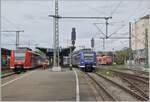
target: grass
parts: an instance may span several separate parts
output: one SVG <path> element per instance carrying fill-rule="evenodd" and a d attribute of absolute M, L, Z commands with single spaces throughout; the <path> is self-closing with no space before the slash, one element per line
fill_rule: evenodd
<path fill-rule="evenodd" d="M 12 70 L 8 68 L 3 68 L 1 71 L 1 75 L 4 74 L 12 72 Z"/>
<path fill-rule="evenodd" d="M 97 68 L 96 73 L 98 73 L 112 77 L 114 77 L 114 72 L 113 72 L 108 69 L 98 69 Z"/>

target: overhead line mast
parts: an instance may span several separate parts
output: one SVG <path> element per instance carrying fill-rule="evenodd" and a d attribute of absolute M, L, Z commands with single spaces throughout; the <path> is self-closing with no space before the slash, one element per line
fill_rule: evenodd
<path fill-rule="evenodd" d="M 113 17 L 67 17 L 59 16 L 58 13 L 58 0 L 55 0 L 55 15 L 49 15 L 49 17 L 53 17 L 54 21 L 54 26 L 52 27 L 54 27 L 53 42 L 54 46 L 53 44 L 54 48 L 54 58 L 53 56 L 54 60 L 53 65 L 53 70 L 56 71 L 54 70 L 59 71 L 62 69 L 59 67 L 59 19 L 108 19 Z"/>
<path fill-rule="evenodd" d="M 3 31 L 0 32 L 16 32 L 16 50 L 19 46 L 19 42 L 20 32 L 24 32 L 24 30 L 7 30 Z"/>

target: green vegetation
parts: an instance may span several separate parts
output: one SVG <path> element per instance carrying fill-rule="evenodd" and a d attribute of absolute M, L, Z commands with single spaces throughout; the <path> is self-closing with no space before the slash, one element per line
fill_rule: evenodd
<path fill-rule="evenodd" d="M 120 51 L 116 51 L 114 55 L 114 63 L 118 64 L 116 65 L 121 65 L 125 63 L 129 58 L 129 55 L 131 58 L 132 59 L 133 59 L 133 55 L 131 53 L 131 56 L 130 56 L 131 50 L 128 48 L 124 48 L 124 49 Z"/>
<path fill-rule="evenodd" d="M 108 69 L 99 69 L 95 72 L 98 73 L 112 77 L 114 77 L 114 73 Z"/>
<path fill-rule="evenodd" d="M 129 48 L 123 48 L 122 50 L 113 52 L 99 52 L 101 51 L 97 52 L 97 53 L 101 55 L 105 55 L 110 56 L 113 58 L 113 65 L 121 65 L 125 64 L 126 61 L 127 63 L 127 59 L 128 61 L 130 56 L 132 61 L 133 57 L 132 50 Z"/>

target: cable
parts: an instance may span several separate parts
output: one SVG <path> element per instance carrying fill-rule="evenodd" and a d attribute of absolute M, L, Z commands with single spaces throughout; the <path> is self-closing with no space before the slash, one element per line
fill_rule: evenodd
<path fill-rule="evenodd" d="M 123 25 L 114 32 L 109 35 L 108 37 L 109 39 L 112 35 L 117 34 L 117 32 L 124 28 L 126 26 L 124 25 Z"/>
<path fill-rule="evenodd" d="M 14 25 L 14 23 L 3 16 L 1 17 L 10 24 L 18 28 L 18 25 L 17 27 L 15 23 Z"/>
<path fill-rule="evenodd" d="M 91 2 L 96 1 L 101 2 L 101 0 L 58 0 L 61 1 L 69 1 L 67 2 L 71 1 L 70 2 L 74 1 L 74 2 L 87 1 Z M 1 0 L 6 2 L 7 1 L 33 1 L 31 2 L 36 1 L 54 1 L 52 0 Z M 109 0 L 107 0 L 107 1 L 108 1 Z M 110 1 L 111 1 L 112 0 L 110 0 Z"/>
<path fill-rule="evenodd" d="M 136 15 L 136 12 L 139 13 L 139 10 L 138 10 L 141 6 L 142 5 L 141 2 L 143 3 L 142 0 L 139 0 L 139 2 L 136 7 L 133 11 L 128 17 L 121 21 L 128 21 L 131 17 Z"/>
<path fill-rule="evenodd" d="M 120 1 L 118 4 L 110 14 L 111 16 L 112 17 L 114 13 L 115 13 L 122 3 L 124 1 Z"/>

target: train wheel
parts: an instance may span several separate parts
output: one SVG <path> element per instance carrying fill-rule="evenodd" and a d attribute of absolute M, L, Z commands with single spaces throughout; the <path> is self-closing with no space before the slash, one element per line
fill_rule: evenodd
<path fill-rule="evenodd" d="M 23 71 L 19 68 L 16 68 L 13 70 L 16 74 L 19 74 Z"/>

